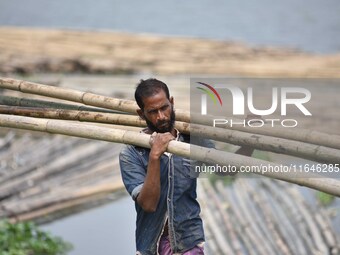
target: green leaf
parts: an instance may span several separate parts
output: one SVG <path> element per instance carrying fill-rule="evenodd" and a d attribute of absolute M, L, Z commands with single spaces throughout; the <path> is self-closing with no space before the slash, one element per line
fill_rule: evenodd
<path fill-rule="evenodd" d="M 11 224 L 8 220 L 2 220 L 0 223 L 0 247 L 1 255 L 64 255 L 73 248 L 71 244 L 63 240 L 59 237 L 53 237 L 50 233 L 42 231 L 32 222 L 27 222 Z"/>

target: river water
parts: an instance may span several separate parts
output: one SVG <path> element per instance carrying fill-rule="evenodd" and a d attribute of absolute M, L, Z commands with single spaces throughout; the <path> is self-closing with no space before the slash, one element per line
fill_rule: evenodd
<path fill-rule="evenodd" d="M 69 253 L 69 255 L 95 255 L 123 254 L 135 254 L 134 235 L 135 222 L 134 205 L 132 200 L 128 195 L 112 203 L 96 208 L 41 226 L 42 229 L 49 231 L 54 235 L 59 236 L 73 244 L 74 250 Z"/>
<path fill-rule="evenodd" d="M 146 33 L 210 38 L 215 39 L 241 41 L 254 45 L 266 45 L 287 46 L 317 53 L 332 53 L 340 51 L 340 1 L 336 0 L 321 1 L 317 0 L 290 0 L 282 1 L 260 0 L 188 0 L 184 1 L 176 0 L 151 0 L 147 1 L 129 0 L 98 0 L 94 2 L 90 0 L 60 0 L 56 1 L 36 0 L 23 1 L 19 0 L 0 0 L 0 26 L 21 26 L 55 28 L 73 28 L 80 29 L 125 31 L 135 33 Z"/>

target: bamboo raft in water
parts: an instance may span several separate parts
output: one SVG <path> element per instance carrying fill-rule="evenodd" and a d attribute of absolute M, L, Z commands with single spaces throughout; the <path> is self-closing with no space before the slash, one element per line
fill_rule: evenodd
<path fill-rule="evenodd" d="M 199 178 L 198 193 L 202 207 L 202 216 L 205 221 L 205 225 L 207 238 L 206 243 L 207 253 L 216 255 L 233 254 L 257 254 L 261 255 L 274 254 L 286 255 L 291 254 L 307 255 L 312 254 L 328 254 L 333 255 L 340 253 L 340 235 L 334 229 L 324 208 L 319 205 L 310 205 L 295 186 L 291 184 L 269 179 L 249 177 L 251 178 L 238 178 L 232 185 L 224 186 L 221 181 L 217 181 L 215 187 L 205 178 Z"/>
<path fill-rule="evenodd" d="M 0 208 L 0 218 L 8 218 L 12 221 L 35 220 L 39 222 L 45 222 L 69 213 L 87 206 L 92 206 L 100 201 L 106 202 L 117 196 L 122 195 L 124 190 L 120 175 L 118 157 L 121 145 L 75 138 L 68 138 L 61 136 L 42 135 L 42 138 L 34 138 L 27 134 L 17 138 L 12 138 L 6 148 L 0 147 L 0 187 L 1 191 Z M 8 136 L 14 137 L 10 132 Z"/>

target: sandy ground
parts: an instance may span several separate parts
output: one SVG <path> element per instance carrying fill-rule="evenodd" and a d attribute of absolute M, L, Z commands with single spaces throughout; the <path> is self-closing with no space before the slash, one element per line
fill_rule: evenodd
<path fill-rule="evenodd" d="M 52 30 L 0 27 L 0 73 L 4 74 L 19 73 L 27 74 L 36 72 L 87 73 L 99 73 L 120 74 L 143 73 L 187 75 L 198 74 L 223 75 L 258 77 L 304 77 L 340 78 L 340 54 L 330 55 L 313 55 L 291 49 L 264 47 L 253 48 L 241 43 L 222 41 L 216 41 L 204 39 L 180 38 L 109 32 L 90 32 L 70 30 Z"/>

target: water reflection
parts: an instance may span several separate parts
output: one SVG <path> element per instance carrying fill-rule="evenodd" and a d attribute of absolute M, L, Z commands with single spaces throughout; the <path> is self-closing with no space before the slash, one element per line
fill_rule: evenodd
<path fill-rule="evenodd" d="M 119 254 L 135 254 L 134 234 L 135 224 L 135 211 L 133 202 L 128 195 L 109 204 L 68 217 L 45 225 L 41 226 L 42 229 L 50 231 L 54 235 L 62 237 L 65 240 L 71 242 L 74 246 L 74 250 L 68 254 L 70 255 L 79 255 L 94 254 L 98 255 Z"/>

